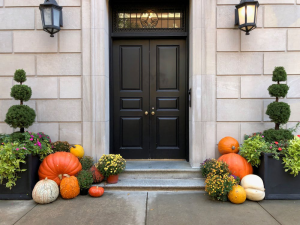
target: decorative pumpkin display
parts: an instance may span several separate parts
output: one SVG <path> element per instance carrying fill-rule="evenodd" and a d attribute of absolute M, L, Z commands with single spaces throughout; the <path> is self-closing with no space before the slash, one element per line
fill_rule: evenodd
<path fill-rule="evenodd" d="M 66 174 L 63 175 L 66 176 L 61 182 L 60 189 L 60 193 L 62 197 L 62 198 L 66 199 L 70 199 L 74 198 L 79 195 L 80 191 L 80 189 L 78 181 L 76 177 L 74 176 L 70 176 Z"/>
<path fill-rule="evenodd" d="M 71 153 L 75 156 L 79 158 L 82 158 L 84 155 L 84 150 L 82 146 L 80 145 L 73 145 L 75 146 L 71 146 L 70 150 L 70 154 Z"/>
<path fill-rule="evenodd" d="M 229 193 L 228 195 L 228 199 L 233 203 L 236 204 L 240 204 L 245 202 L 246 198 L 246 192 L 243 187 L 239 185 L 235 185 Z"/>
<path fill-rule="evenodd" d="M 239 155 L 234 153 L 223 154 L 218 160 L 221 161 L 223 161 L 227 163 L 230 171 L 233 175 L 238 176 L 241 180 L 245 176 L 253 173 L 253 169 L 251 165 L 246 159 Z"/>
<path fill-rule="evenodd" d="M 59 186 L 63 177 L 63 174 L 67 174 L 71 176 L 76 175 L 82 168 L 81 164 L 78 159 L 78 158 L 73 155 L 73 154 L 66 152 L 56 152 L 56 153 L 48 155 L 43 161 L 40 166 L 38 172 L 40 181 L 41 180 L 46 178 L 53 180 L 54 180 Z"/>
<path fill-rule="evenodd" d="M 244 177 L 241 181 L 241 186 L 245 189 L 246 193 L 247 199 L 254 201 L 260 201 L 264 199 L 265 195 L 265 190 L 264 186 L 263 181 L 259 176 L 251 174 Z"/>
<path fill-rule="evenodd" d="M 93 181 L 94 179 L 93 183 L 96 184 L 94 183 L 99 183 L 103 181 L 104 177 L 100 172 L 95 165 L 91 167 L 90 170 L 92 172 L 93 176 Z"/>
<path fill-rule="evenodd" d="M 237 140 L 231 137 L 225 137 L 221 139 L 218 144 L 218 148 L 219 152 L 223 155 L 223 154 L 234 153 L 238 153 L 239 151 L 239 144 Z"/>
<path fill-rule="evenodd" d="M 32 196 L 34 201 L 37 203 L 41 204 L 45 204 L 50 203 L 56 200 L 59 195 L 59 188 L 56 182 L 52 180 L 51 180 L 46 177 L 44 180 L 39 180 L 41 181 L 37 182 L 32 192 Z"/>
<path fill-rule="evenodd" d="M 96 186 L 94 186 L 90 188 L 88 192 L 90 196 L 95 197 L 101 197 L 104 193 L 104 188 Z"/>

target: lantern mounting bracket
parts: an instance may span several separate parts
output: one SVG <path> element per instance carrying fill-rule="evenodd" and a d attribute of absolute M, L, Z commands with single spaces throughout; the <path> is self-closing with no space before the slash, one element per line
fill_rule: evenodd
<path fill-rule="evenodd" d="M 239 20 L 238 13 L 238 9 L 235 9 L 235 25 L 239 25 Z"/>

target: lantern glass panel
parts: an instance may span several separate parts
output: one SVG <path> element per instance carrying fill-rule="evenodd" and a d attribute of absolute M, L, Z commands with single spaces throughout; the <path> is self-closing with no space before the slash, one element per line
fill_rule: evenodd
<path fill-rule="evenodd" d="M 51 26 L 52 24 L 52 18 L 51 7 L 47 7 L 45 8 L 44 9 L 44 21 L 46 26 L 49 25 Z"/>
<path fill-rule="evenodd" d="M 245 24 L 245 6 L 242 7 L 238 9 L 239 21 L 239 25 L 241 25 Z"/>
<path fill-rule="evenodd" d="M 247 23 L 254 23 L 255 21 L 255 5 L 247 5 Z"/>
<path fill-rule="evenodd" d="M 60 25 L 60 11 L 54 8 L 53 9 L 53 15 L 54 19 L 53 20 L 54 24 L 52 25 L 59 27 Z"/>

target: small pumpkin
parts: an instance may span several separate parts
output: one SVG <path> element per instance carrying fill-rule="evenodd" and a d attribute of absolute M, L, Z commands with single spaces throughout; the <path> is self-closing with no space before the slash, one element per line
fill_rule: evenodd
<path fill-rule="evenodd" d="M 237 140 L 231 137 L 225 137 L 221 139 L 218 144 L 218 148 L 219 152 L 223 155 L 223 154 L 234 153 L 238 153 L 239 151 L 239 144 Z"/>
<path fill-rule="evenodd" d="M 92 172 L 93 176 L 93 181 L 94 185 L 95 183 L 99 183 L 103 181 L 104 179 L 104 177 L 101 173 L 97 168 L 95 165 L 91 167 L 90 170 Z"/>
<path fill-rule="evenodd" d="M 236 204 L 240 204 L 245 202 L 246 198 L 246 192 L 243 187 L 239 185 L 235 185 L 229 193 L 228 195 L 228 199 L 233 203 Z"/>
<path fill-rule="evenodd" d="M 72 154 L 80 159 L 84 156 L 84 148 L 80 145 L 75 145 L 70 148 L 70 153 L 72 153 Z"/>
<path fill-rule="evenodd" d="M 56 153 L 48 155 L 43 161 L 40 166 L 38 171 L 39 179 L 41 180 L 46 178 L 53 180 L 54 180 L 59 186 L 63 177 L 63 174 L 67 174 L 71 176 L 76 175 L 82 168 L 81 164 L 78 159 L 78 158 L 73 155 L 73 154 L 66 152 L 56 152 Z"/>
<path fill-rule="evenodd" d="M 104 193 L 104 188 L 96 186 L 94 186 L 90 188 L 89 191 L 88 190 L 90 196 L 95 197 L 101 197 Z"/>
<path fill-rule="evenodd" d="M 253 169 L 251 165 L 246 159 L 239 155 L 234 153 L 229 153 L 221 156 L 218 160 L 227 163 L 230 171 L 232 175 L 238 176 L 241 180 L 245 176 L 253 173 Z"/>
<path fill-rule="evenodd" d="M 37 182 L 32 192 L 32 197 L 35 202 L 41 204 L 45 204 L 50 203 L 56 200 L 59 195 L 59 188 L 56 182 L 52 180 L 51 180 L 46 177 L 46 178 Z"/>
<path fill-rule="evenodd" d="M 61 181 L 60 189 L 60 193 L 62 197 L 62 198 L 66 199 L 70 199 L 74 198 L 79 195 L 80 191 L 80 189 L 78 181 L 76 177 L 74 176 L 70 176 L 66 174 L 64 174 L 65 178 Z"/>
<path fill-rule="evenodd" d="M 246 193 L 247 199 L 254 201 L 260 201 L 264 199 L 265 195 L 265 190 L 263 181 L 260 177 L 256 175 L 251 174 L 246 176 L 241 180 L 241 186 L 245 189 Z"/>

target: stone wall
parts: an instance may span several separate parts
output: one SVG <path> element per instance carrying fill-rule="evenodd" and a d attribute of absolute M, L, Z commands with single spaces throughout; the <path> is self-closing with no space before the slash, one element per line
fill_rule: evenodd
<path fill-rule="evenodd" d="M 268 93 L 267 88 L 272 82 L 272 72 L 275 66 L 284 66 L 288 74 L 288 78 L 287 83 L 290 88 L 288 95 L 283 101 L 289 103 L 292 111 L 288 127 L 294 126 L 296 122 L 300 120 L 300 43 L 299 39 L 300 31 L 300 0 L 259 0 L 258 28 L 251 32 L 246 36 L 244 32 L 239 31 L 234 25 L 234 14 L 235 4 L 239 4 L 239 0 L 218 0 L 217 3 L 217 142 L 223 137 L 230 135 L 242 142 L 244 135 L 274 127 L 265 113 L 267 105 L 272 101 Z"/>

